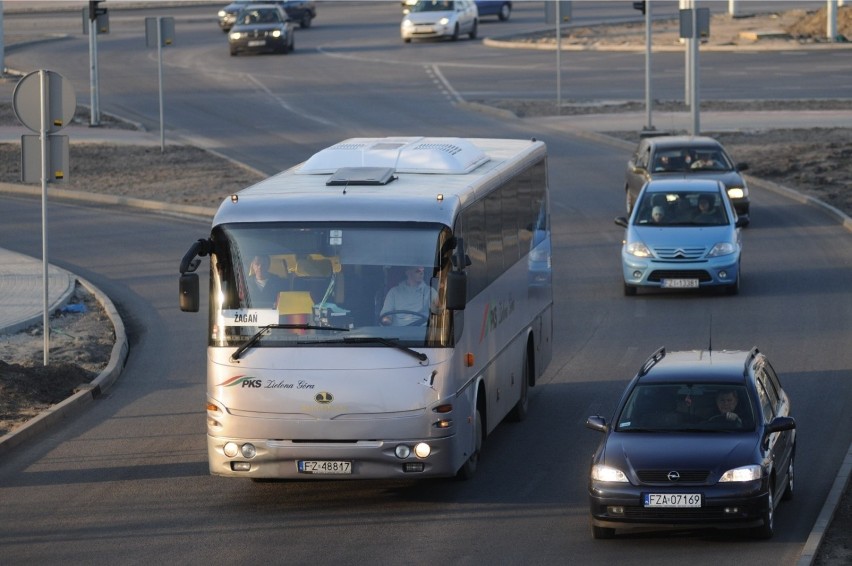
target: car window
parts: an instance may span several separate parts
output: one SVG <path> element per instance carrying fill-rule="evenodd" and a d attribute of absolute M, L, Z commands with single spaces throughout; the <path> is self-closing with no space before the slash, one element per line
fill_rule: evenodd
<path fill-rule="evenodd" d="M 756 387 L 763 415 L 763 420 L 766 425 L 775 417 L 775 402 L 768 393 L 761 379 L 756 379 Z"/>
<path fill-rule="evenodd" d="M 616 421 L 616 431 L 622 432 L 673 431 L 693 430 L 697 432 L 724 432 L 754 430 L 754 417 L 750 400 L 745 387 L 741 385 L 723 385 L 711 383 L 685 383 L 639 384 L 634 388 Z M 720 400 L 729 403 L 720 405 Z"/>
<path fill-rule="evenodd" d="M 637 214 L 634 218 L 634 224 L 642 225 L 673 226 L 691 226 L 702 227 L 726 225 L 730 223 L 728 214 L 720 193 L 698 192 L 689 191 L 677 192 L 654 192 L 646 191 L 639 202 Z"/>

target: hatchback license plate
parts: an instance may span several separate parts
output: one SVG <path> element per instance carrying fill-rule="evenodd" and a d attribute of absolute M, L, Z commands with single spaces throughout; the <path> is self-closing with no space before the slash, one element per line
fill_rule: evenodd
<path fill-rule="evenodd" d="M 699 288 L 699 283 L 698 279 L 675 278 L 676 279 L 662 279 L 661 284 L 663 288 Z"/>
<path fill-rule="evenodd" d="M 682 508 L 701 508 L 702 498 L 701 494 L 664 494 L 646 493 L 644 496 L 644 507 L 651 507 Z"/>
<path fill-rule="evenodd" d="M 299 473 L 314 474 L 351 474 L 352 464 L 350 461 L 297 461 Z"/>

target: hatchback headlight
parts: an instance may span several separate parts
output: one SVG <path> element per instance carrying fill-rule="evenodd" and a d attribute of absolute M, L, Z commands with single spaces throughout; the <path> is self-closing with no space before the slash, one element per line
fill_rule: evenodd
<path fill-rule="evenodd" d="M 627 245 L 625 249 L 628 254 L 638 257 L 645 258 L 653 256 L 647 246 L 640 242 L 634 242 Z"/>
<path fill-rule="evenodd" d="M 730 255 L 736 251 L 736 247 L 733 243 L 727 242 L 720 242 L 713 247 L 708 254 L 708 257 L 717 257 L 726 255 Z"/>
<path fill-rule="evenodd" d="M 730 199 L 740 199 L 745 197 L 745 191 L 744 187 L 732 187 L 727 189 L 727 193 Z"/>
<path fill-rule="evenodd" d="M 444 17 L 439 20 L 439 24 L 440 24 L 443 26 L 445 26 L 449 24 L 450 23 L 450 19 L 448 17 Z"/>
<path fill-rule="evenodd" d="M 411 20 L 405 19 L 402 22 L 402 28 L 409 29 L 407 28 L 412 28 L 414 25 Z"/>
<path fill-rule="evenodd" d="M 624 483 L 628 482 L 626 475 L 620 470 L 616 468 L 600 464 L 597 464 L 592 467 L 591 474 L 591 479 L 595 481 Z"/>

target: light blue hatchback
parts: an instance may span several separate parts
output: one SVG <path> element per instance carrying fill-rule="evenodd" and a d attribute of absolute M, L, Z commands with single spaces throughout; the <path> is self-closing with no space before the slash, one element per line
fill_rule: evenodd
<path fill-rule="evenodd" d="M 738 294 L 740 287 L 741 228 L 747 221 L 738 217 L 726 193 L 724 184 L 716 180 L 678 179 L 674 180 L 650 180 L 642 188 L 630 218 L 618 217 L 614 222 L 626 229 L 621 255 L 625 295 L 635 295 L 639 287 L 651 287 L 667 289 L 696 289 L 715 286 L 722 288 L 729 294 Z"/>

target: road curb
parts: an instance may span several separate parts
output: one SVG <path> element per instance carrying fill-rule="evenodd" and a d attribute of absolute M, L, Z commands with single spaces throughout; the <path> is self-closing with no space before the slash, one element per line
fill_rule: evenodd
<path fill-rule="evenodd" d="M 77 414 L 109 388 L 118 378 L 126 362 L 129 346 L 122 319 L 109 297 L 98 288 L 83 278 L 73 276 L 71 281 L 77 281 L 93 295 L 102 307 L 113 325 L 115 340 L 107 366 L 89 383 L 78 386 L 70 397 L 50 407 L 17 428 L 0 437 L 0 456 L 4 455 L 20 445 L 44 433 L 63 420 Z"/>

